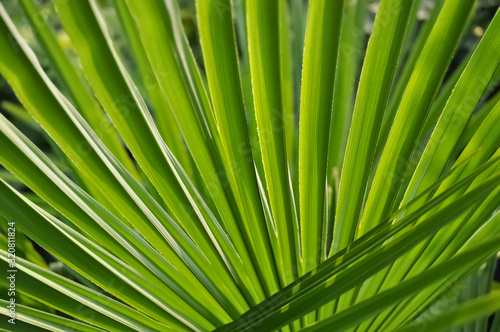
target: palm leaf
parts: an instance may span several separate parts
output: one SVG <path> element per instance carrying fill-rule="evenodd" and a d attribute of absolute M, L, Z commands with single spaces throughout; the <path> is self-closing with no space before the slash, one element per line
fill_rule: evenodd
<path fill-rule="evenodd" d="M 14 296 L 10 279 L 0 279 L 2 330 L 13 331 L 302 331 L 412 331 L 420 329 L 487 332 L 486 315 L 499 310 L 498 292 L 490 289 L 500 241 L 500 94 L 497 90 L 500 74 L 500 13 L 488 16 L 486 30 L 475 27 L 486 6 L 473 0 L 437 0 L 433 1 L 407 0 L 354 1 L 174 0 L 61 1 L 5 0 L 0 5 L 0 72 L 19 100 L 3 100 L 5 87 L 1 81 L 0 148 L 0 268 L 16 277 Z M 16 300 L 15 319 L 10 308 L 11 297 Z"/>

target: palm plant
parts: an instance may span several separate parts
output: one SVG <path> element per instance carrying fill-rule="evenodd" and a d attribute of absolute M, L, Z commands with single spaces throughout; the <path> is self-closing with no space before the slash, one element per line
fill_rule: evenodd
<path fill-rule="evenodd" d="M 427 20 L 420 26 L 417 20 L 420 0 L 382 0 L 376 5 L 376 15 L 365 53 L 363 30 L 368 1 L 310 0 L 306 9 L 302 0 L 196 0 L 196 16 L 202 59 L 195 57 L 176 0 L 113 1 L 110 7 L 96 1 L 54 0 L 55 9 L 72 46 L 63 47 L 60 35 L 36 1 L 18 0 L 54 76 L 49 75 L 0 3 L 0 70 L 23 105 L 3 104 L 9 115 L 0 117 L 0 213 L 2 220 L 1 270 L 15 274 L 15 326 L 9 308 L 11 279 L 2 278 L 2 329 L 16 331 L 299 331 L 447 331 L 488 331 L 487 316 L 500 309 L 500 292 L 490 290 L 496 255 L 500 250 L 500 93 L 490 93 L 500 78 L 500 14 L 495 14 L 477 45 L 451 70 L 449 66 L 477 5 L 474 0 L 436 0 Z M 21 120 L 36 131 L 42 130 L 51 148 L 44 152 L 7 118 Z M 56 257 L 50 269 L 31 241 Z M 120 21 L 112 25 L 103 13 L 109 11 Z M 119 46 L 111 35 L 125 36 L 126 44 Z M 491 329 L 500 329 L 499 313 Z"/>

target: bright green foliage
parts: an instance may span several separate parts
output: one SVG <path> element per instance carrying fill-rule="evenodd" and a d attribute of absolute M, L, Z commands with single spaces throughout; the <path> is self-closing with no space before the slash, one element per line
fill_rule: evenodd
<path fill-rule="evenodd" d="M 415 331 L 487 331 L 487 315 L 497 312 L 492 328 L 500 327 L 500 293 L 490 286 L 500 239 L 500 92 L 494 90 L 500 78 L 500 12 L 493 17 L 465 57 L 455 54 L 477 9 L 475 0 L 436 0 L 426 22 L 419 22 L 428 0 L 308 0 L 194 0 L 188 15 L 176 0 L 53 1 L 42 5 L 56 10 L 57 18 L 44 15 L 37 0 L 19 0 L 17 5 L 27 20 L 15 23 L 0 3 L 0 73 L 10 85 L 22 105 L 1 100 L 0 131 L 0 270 L 11 270 L 10 238 L 16 234 L 16 326 L 2 318 L 0 329 L 10 331 Z M 0 278 L 0 314 L 9 316 L 8 278 Z M 21 30 L 30 28 L 37 43 L 26 43 Z M 186 22 L 186 15 L 196 20 L 197 34 Z M 29 132 L 35 132 L 45 143 L 31 142 Z M 47 264 L 48 253 L 56 259 L 56 264 Z M 66 34 L 71 43 L 59 42 Z"/>
<path fill-rule="evenodd" d="M 302 252 L 303 272 L 309 271 L 319 263 L 320 257 L 321 229 L 324 209 L 327 172 L 326 171 L 328 151 L 329 124 L 331 119 L 334 81 L 340 35 L 342 12 L 342 1 L 317 1 L 311 3 L 308 15 L 308 23 L 306 30 L 305 44 L 309 46 L 305 48 L 302 81 L 299 135 L 299 181 Z M 335 14 L 332 18 L 331 13 Z"/>

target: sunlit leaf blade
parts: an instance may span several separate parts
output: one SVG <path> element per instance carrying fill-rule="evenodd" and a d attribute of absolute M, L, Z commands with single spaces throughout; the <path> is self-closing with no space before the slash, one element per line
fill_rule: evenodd
<path fill-rule="evenodd" d="M 284 287 L 294 279 L 295 273 L 295 245 L 293 238 L 292 210 L 286 147 L 285 138 L 286 126 L 284 121 L 286 112 L 282 103 L 282 84 L 280 71 L 282 64 L 280 54 L 280 6 L 286 5 L 283 1 L 269 2 L 258 0 L 246 2 L 247 23 L 249 54 L 253 93 L 259 140 L 262 153 L 266 187 L 269 192 L 269 200 L 274 224 L 272 228 L 276 234 L 272 234 L 269 236 L 277 236 L 279 251 L 276 256 L 277 263 L 288 270 L 280 272 L 280 279 Z"/>
<path fill-rule="evenodd" d="M 385 112 L 383 121 L 381 126 L 377 144 L 377 156 L 379 156 L 385 144 L 395 116 L 405 90 L 418 59 L 433 27 L 437 19 L 445 0 L 438 0 L 433 3 L 433 7 L 431 15 L 423 24 L 413 44 L 407 59 L 404 64 L 397 81 L 391 92 L 391 96 Z"/>
<path fill-rule="evenodd" d="M 474 52 L 475 48 L 474 48 L 469 51 L 466 57 L 462 60 L 460 64 L 453 73 L 441 87 L 433 103 L 425 120 L 424 125 L 422 131 L 423 139 L 427 138 L 431 134 L 434 129 L 445 106 L 451 94 L 463 71 L 467 65 L 470 59 Z"/>
<path fill-rule="evenodd" d="M 34 247 L 32 243 L 25 235 L 20 232 L 16 232 L 16 246 L 17 256 L 25 259 L 32 263 L 44 268 L 46 268 L 47 264 L 44 259 L 40 254 Z M 9 221 L 4 218 L 0 216 L 0 228 L 3 232 L 0 237 L 0 241 L 4 248 L 8 248 L 8 236 L 10 232 L 12 234 L 12 229 L 9 224 Z"/>
<path fill-rule="evenodd" d="M 294 83 L 294 106 L 295 110 L 298 110 L 300 103 L 300 96 L 302 75 L 304 44 L 305 32 L 308 9 L 303 0 L 290 0 L 290 18 L 293 23 L 292 28 L 292 41 L 293 53 L 292 55 Z"/>
<path fill-rule="evenodd" d="M 372 162 L 378 132 L 391 87 L 397 62 L 414 1 L 387 0 L 381 2 L 379 10 L 374 23 L 374 30 L 368 44 L 355 104 L 353 117 L 345 154 L 341 176 L 338 201 L 336 209 L 334 235 L 330 255 L 347 246 L 353 239 L 356 231 L 364 194 L 366 183 Z"/>
<path fill-rule="evenodd" d="M 199 0 L 197 4 L 200 38 L 202 45 L 204 60 L 207 65 L 207 76 L 215 115 L 223 148 L 223 159 L 230 162 L 225 164 L 227 175 L 241 215 L 247 225 L 251 225 L 265 234 L 266 221 L 263 213 L 247 127 L 239 74 L 238 61 L 230 10 L 222 10 L 226 7 L 230 8 L 231 2 Z M 287 284 L 293 281 L 293 274 L 287 274 L 292 268 L 291 262 L 294 252 L 293 246 L 289 242 L 294 239 L 287 226 L 289 219 L 275 215 L 277 234 L 273 233 L 269 236 L 278 236 L 280 240 L 276 261 L 280 269 L 283 283 Z M 256 304 L 264 299 L 264 293 L 260 290 L 254 299 Z M 269 296 L 270 286 L 265 286 L 269 281 L 262 274 L 264 287 Z M 248 241 L 247 245 L 251 247 L 257 243 Z M 254 256 L 253 261 L 257 263 L 260 257 Z M 288 222 L 283 225 L 282 221 Z"/>
<path fill-rule="evenodd" d="M 25 322 L 21 321 L 17 321 L 16 324 L 17 327 L 22 330 L 23 329 L 27 331 L 40 332 L 47 332 L 47 330 Z M 12 328 L 12 324 L 9 323 L 7 319 L 4 319 L 0 321 L 0 328 L 5 330 L 8 331 L 8 328 Z"/>
<path fill-rule="evenodd" d="M 252 243 L 252 254 L 259 258 L 255 263 L 258 274 L 268 270 L 271 262 L 263 237 L 265 229 L 256 232 L 253 226 L 245 218 L 242 225 L 238 224 L 237 218 L 239 214 L 236 206 L 232 207 L 230 203 L 233 198 L 229 186 L 222 187 L 225 180 L 225 173 L 220 159 L 223 149 L 213 112 L 209 103 L 199 72 L 188 45 L 179 20 L 177 4 L 172 1 L 163 2 L 156 0 L 139 2 L 131 1 L 128 4 L 137 23 L 140 36 L 163 94 L 168 97 L 169 102 L 176 112 L 176 117 L 188 147 L 221 218 L 221 223 L 228 235 L 222 234 L 211 223 L 207 224 L 213 231 L 218 243 L 224 246 L 224 252 L 234 270 L 236 279 L 243 285 L 242 290 L 250 302 L 255 301 L 250 298 L 257 295 L 253 289 L 259 285 L 252 282 L 255 274 L 252 270 L 252 266 L 246 263 L 247 259 L 241 261 L 240 257 L 246 257 L 246 243 Z M 231 237 L 233 249 L 226 244 L 225 236 Z M 247 307 L 239 300 L 240 311 Z M 269 282 L 273 279 L 263 278 Z"/>
<path fill-rule="evenodd" d="M 497 263 L 497 252 L 490 259 L 465 279 L 459 287 L 464 287 L 457 301 L 457 304 L 461 304 L 479 297 L 488 294 L 492 291 L 492 286 L 494 278 L 494 275 Z M 484 332 L 488 332 L 488 316 L 480 317 L 468 323 L 463 326 L 464 332 L 472 332 L 477 331 Z"/>
<path fill-rule="evenodd" d="M 296 157 L 295 154 L 295 139 L 296 134 L 294 108 L 293 71 L 291 51 L 292 47 L 290 37 L 291 32 L 290 27 L 290 17 L 288 1 L 278 0 L 279 12 L 279 32 L 280 54 L 280 76 L 283 117 L 283 126 L 285 134 L 285 141 L 288 166 L 289 171 L 292 172 L 296 169 L 294 163 Z"/>
<path fill-rule="evenodd" d="M 497 252 L 500 248 L 500 237 L 496 238 L 467 251 L 421 274 L 390 289 L 380 293 L 331 317 L 304 329 L 304 331 L 343 331 L 348 328 L 355 326 L 370 317 L 380 312 L 386 307 L 390 305 L 395 304 L 417 292 L 427 286 L 440 281 L 453 274 L 456 270 L 466 267 L 470 269 L 477 267 L 484 262 L 485 258 L 492 254 Z"/>
<path fill-rule="evenodd" d="M 419 264 L 414 263 L 414 260 L 420 257 L 429 262 L 433 261 L 437 255 L 443 251 L 449 255 L 454 253 L 479 226 L 486 217 L 494 211 L 497 203 L 497 195 L 491 195 L 483 204 L 484 208 L 474 207 L 469 215 L 463 217 L 456 221 L 452 229 L 446 228 L 437 235 L 425 253 L 414 252 L 412 258 L 408 257 L 399 261 L 393 269 L 392 274 L 387 277 L 396 276 L 391 282 L 398 282 L 410 267 L 415 264 L 413 268 L 414 272 L 423 270 L 426 266 L 421 260 Z M 456 163 L 462 162 L 473 149 L 477 149 L 476 155 L 466 166 L 459 169 L 442 183 L 437 192 L 438 194 L 443 192 L 458 181 L 463 178 L 480 165 L 484 163 L 498 145 L 500 138 L 500 133 L 497 127 L 494 126 L 500 113 L 500 105 L 497 105 L 488 118 L 481 126 Z M 465 225 L 469 226 L 463 229 L 463 237 L 459 238 L 453 231 L 461 228 Z M 456 197 L 466 190 L 465 187 L 451 197 Z M 374 294 L 374 289 L 367 285 L 366 290 L 370 289 L 370 294 Z M 497 150 L 493 158 L 500 156 L 500 151 Z M 475 213 L 478 217 L 473 217 Z M 433 254 L 431 250 L 435 250 Z"/>
<path fill-rule="evenodd" d="M 13 37 L 14 29 L 9 30 L 5 24 L 1 26 L 6 31 L 1 42 L 7 43 L 1 55 L 0 68 L 5 76 L 16 83 L 16 91 L 28 110 L 54 139 L 91 182 L 110 199 L 106 202 L 121 213 L 119 217 L 135 226 L 159 252 L 177 254 L 189 265 L 193 272 L 211 292 L 230 308 L 234 308 L 234 304 L 219 297 L 224 291 L 231 299 L 240 293 L 228 289 L 235 287 L 224 267 L 216 272 L 207 260 L 210 251 L 201 253 L 184 231 L 161 208 L 144 189 L 109 153 L 81 117 L 48 80 L 41 70 L 37 61 L 27 56 L 30 50 L 22 42 L 19 36 Z M 220 283 L 209 281 L 208 274 L 217 279 L 225 278 L 226 282 Z M 9 66 L 3 66 L 3 60 L 10 59 Z M 18 75 L 30 78 L 21 81 L 17 80 Z M 188 209 L 189 205 L 178 205 L 179 209 Z M 223 264 L 216 258 L 211 263 Z M 171 199 L 178 199 L 184 196 L 172 196 Z M 191 214 L 189 218 L 182 221 L 191 221 Z M 84 3 L 74 4 L 85 6 Z M 200 264 L 206 266 L 200 269 Z M 247 305 L 240 301 L 240 305 Z"/>
<path fill-rule="evenodd" d="M 402 202 L 403 205 L 416 194 L 433 182 L 441 173 L 459 138 L 500 62 L 500 13 L 496 14 L 491 23 L 456 85 L 443 111 L 416 169 L 410 182 Z"/>
<path fill-rule="evenodd" d="M 415 146 L 429 108 L 433 99 L 436 94 L 464 29 L 464 23 L 470 15 L 476 1 L 461 1 L 447 0 L 442 9 L 417 62 L 407 86 L 386 143 L 368 196 L 358 232 L 358 237 L 370 229 L 386 216 L 392 207 L 397 191 L 396 191 L 402 180 L 400 175 L 406 169 L 408 161 Z"/>
<path fill-rule="evenodd" d="M 500 215 L 497 214 L 488 220 L 500 202 L 499 196 L 500 192 L 497 187 L 482 204 L 478 203 L 467 215 L 461 217 L 455 222 L 439 231 L 427 247 L 421 256 L 419 261 L 415 264 L 409 272 L 408 277 L 417 275 L 430 266 L 443 262 L 455 255 L 457 251 L 464 250 L 487 240 L 496 234 L 498 235 Z M 380 323 L 395 325 L 404 321 L 417 308 L 421 308 L 441 293 L 439 287 L 433 287 L 419 293 L 415 298 L 406 300 L 396 308 L 388 311 L 376 320 Z M 393 284 L 399 279 L 392 279 Z M 392 319 L 387 319 L 387 317 L 395 317 Z M 414 259 L 410 257 L 409 260 Z"/>
<path fill-rule="evenodd" d="M 374 24 L 374 30 L 370 38 L 362 70 L 354 108 L 352 122 L 343 163 L 335 214 L 335 221 L 333 238 L 330 255 L 342 249 L 354 240 L 358 227 L 358 220 L 361 214 L 368 177 L 375 156 L 376 140 L 393 81 L 396 67 L 401 56 L 401 50 L 408 32 L 410 19 L 414 11 L 415 1 L 386 1 L 381 3 Z M 349 305 L 353 294 L 349 293 L 340 298 L 336 310 L 341 310 Z"/>
<path fill-rule="evenodd" d="M 343 1 L 314 1 L 309 4 L 305 41 L 307 46 L 304 52 L 304 58 L 300 107 L 299 144 L 299 190 L 300 220 L 302 248 L 301 256 L 303 273 L 307 272 L 319 264 L 322 234 L 323 214 L 325 205 L 326 189 L 328 146 L 328 142 L 334 90 L 335 75 L 338 57 L 343 9 Z"/>
<path fill-rule="evenodd" d="M 491 58 L 500 54 L 496 48 L 500 47 L 500 39 L 496 30 L 500 27 L 497 20 L 493 20 L 488 34 L 483 38 L 455 87 L 425 150 L 409 184 L 402 204 L 404 204 L 416 194 L 425 188 L 440 175 L 460 135 L 496 68 L 500 59 Z M 381 290 L 400 282 L 427 244 L 422 244 L 395 264 L 388 272 L 385 271 L 372 280 L 360 292 L 360 300 L 373 295 L 382 283 Z M 450 238 L 445 234 L 453 234 L 453 230 L 461 224 L 458 220 L 453 228 L 448 227 L 443 235 L 435 237 L 434 242 L 441 238 Z M 424 204 L 428 196 L 424 195 L 418 204 L 414 204 L 408 211 L 409 212 Z M 428 251 L 421 256 L 430 261 L 436 256 Z M 480 156 L 464 169 L 477 165 L 482 152 L 489 153 L 485 151 L 479 151 Z M 427 265 L 420 261 L 420 273 Z M 473 93 L 466 89 L 476 89 Z M 461 169 L 459 173 L 454 174 L 459 174 L 465 170 Z M 463 100 L 466 95 L 467 101 Z"/>
<path fill-rule="evenodd" d="M 324 217 L 323 236 L 321 253 L 324 260 L 328 256 L 332 244 L 335 219 L 335 211 L 338 199 L 339 179 L 346 147 L 349 129 L 351 123 L 355 94 L 359 77 L 360 67 L 364 53 L 365 35 L 363 29 L 368 11 L 366 0 L 354 2 L 345 0 L 340 43 L 334 89 L 332 116 L 330 128 L 328 163 L 326 178 L 328 182 L 326 213 Z M 328 315 L 334 310 L 327 309 Z"/>
<path fill-rule="evenodd" d="M 17 224 L 21 231 L 51 252 L 57 257 L 81 274 L 120 299 L 167 325 L 173 325 L 184 330 L 183 324 L 176 320 L 180 319 L 189 326 L 200 328 L 209 328 L 214 325 L 203 319 L 197 318 L 193 311 L 188 317 L 172 310 L 166 302 L 162 300 L 157 288 L 113 256 L 72 229 L 59 220 L 47 214 L 18 194 L 15 190 L 0 182 L 1 189 L 0 194 L 1 208 L 0 212 L 5 218 L 19 220 Z M 59 236 L 59 241 L 50 241 L 50 236 Z M 116 280 L 110 284 L 109 280 Z M 198 319 L 200 324 L 194 322 Z M 14 208 L 9 210 L 7 206 Z"/>
<path fill-rule="evenodd" d="M 328 217 L 327 203 L 328 185 L 328 164 L 330 127 L 334 97 L 334 85 L 336 78 L 344 7 L 344 1 L 309 2 L 305 39 L 305 45 L 309 46 L 304 49 L 300 102 L 298 178 L 299 182 L 299 212 L 301 244 L 300 258 L 302 265 L 301 275 L 316 267 L 324 257 L 322 252 L 324 233 L 328 231 L 323 228 Z M 305 325 L 311 323 L 315 318 L 314 313 L 305 317 Z"/>
<path fill-rule="evenodd" d="M 456 220 L 442 229 L 434 236 L 426 240 L 411 251 L 402 256 L 389 270 L 379 274 L 364 284 L 361 288 L 356 300 L 359 302 L 374 295 L 374 288 L 382 290 L 387 289 L 399 283 L 406 278 L 412 277 L 424 271 L 432 265 L 450 258 L 464 245 L 466 240 L 483 224 L 494 211 L 493 208 L 499 204 L 498 195 L 498 188 L 495 188 L 483 202 L 478 202 L 466 213 L 455 219 Z M 499 153 L 494 160 L 490 160 L 489 164 L 495 165 L 478 176 L 467 191 L 473 191 L 476 186 L 489 175 L 496 171 L 500 170 L 498 162 Z M 373 324 L 377 326 L 386 319 L 388 315 L 393 315 L 398 311 L 392 308 L 379 315 Z M 466 188 L 466 185 L 449 197 L 452 197 Z M 371 324 L 365 323 L 359 328 L 362 329 L 367 327 Z M 427 294 L 427 290 L 420 292 L 419 296 L 423 296 L 423 294 Z M 470 233 L 462 237 L 461 232 Z M 401 319 L 399 316 L 392 321 Z M 399 306 L 405 308 L 409 305 L 403 306 Z M 465 223 L 467 226 L 463 227 Z"/>
<path fill-rule="evenodd" d="M 26 16 L 37 35 L 37 36 L 49 55 L 68 88 L 71 97 L 75 102 L 76 107 L 106 146 L 129 171 L 137 178 L 138 176 L 133 164 L 122 146 L 114 128 L 109 122 L 92 93 L 88 85 L 84 80 L 81 73 L 78 73 L 74 66 L 67 57 L 62 48 L 56 39 L 55 32 L 47 20 L 46 15 L 40 14 L 40 8 L 36 6 L 32 0 L 22 0 L 20 2 L 26 12 Z"/>
<path fill-rule="evenodd" d="M 177 123 L 173 112 L 170 107 L 159 86 L 152 68 L 142 45 L 136 24 L 125 2 L 126 1 L 114 1 L 119 17 L 125 31 L 138 67 L 142 78 L 142 84 L 152 102 L 157 120 L 158 124 L 158 129 L 169 148 L 179 161 L 186 172 L 190 173 L 191 166 L 189 157 L 185 149 Z"/>
<path fill-rule="evenodd" d="M 211 228 L 219 238 L 224 237 L 213 223 L 206 224 L 195 220 L 187 207 L 192 203 L 191 197 L 181 194 L 185 189 L 178 179 L 178 171 L 174 169 L 172 158 L 152 120 L 141 97 L 120 62 L 110 44 L 109 38 L 98 23 L 101 19 L 94 3 L 70 2 L 56 5 L 66 30 L 73 38 L 75 46 L 80 55 L 86 73 L 98 97 L 137 160 L 174 215 L 184 227 L 211 262 L 221 267 L 217 273 L 206 266 L 204 273 L 211 281 L 212 286 L 217 288 L 218 298 L 232 315 L 239 315 L 249 307 L 231 275 L 223 266 L 223 258 L 218 257 L 217 249 L 206 232 L 205 225 Z M 217 177 L 217 173 L 214 169 L 211 173 L 213 184 L 207 178 L 205 183 L 210 184 L 217 206 L 222 203 L 225 220 L 233 216 Z M 228 264 L 234 264 L 239 272 L 243 268 L 233 248 L 225 246 L 225 251 L 231 259 Z M 205 160 L 208 170 L 212 160 Z M 237 275 L 245 281 L 245 276 L 242 272 Z M 86 13 L 85 19 L 80 15 Z M 205 175 L 205 167 L 201 173 Z M 178 236 L 173 231 L 172 236 Z M 85 34 L 87 38 L 81 38 Z"/>
<path fill-rule="evenodd" d="M 498 101 L 492 110 L 481 124 L 460 155 L 455 164 L 462 162 L 468 154 L 475 150 L 479 150 L 477 157 L 468 165 L 445 181 L 438 190 L 437 194 L 443 191 L 458 180 L 460 178 L 469 173 L 487 160 L 495 151 L 498 147 L 498 143 L 500 139 L 500 127 L 497 125 L 500 120 L 500 101 Z"/>
<path fill-rule="evenodd" d="M 329 157 L 329 172 L 336 166 L 340 172 L 347 142 L 348 132 L 351 122 L 352 114 L 354 106 L 354 95 L 356 91 L 359 69 L 364 52 L 364 48 L 365 36 L 363 32 L 363 27 L 365 23 L 365 19 L 367 11 L 367 0 L 358 0 L 357 2 L 349 1 L 345 1 L 340 44 L 334 90 L 333 107 L 330 136 Z M 331 173 L 326 175 L 330 177 Z"/>
<path fill-rule="evenodd" d="M 37 124 L 34 120 L 26 110 L 20 106 L 10 102 L 6 101 L 2 101 L 1 105 L 2 109 L 3 109 L 12 115 L 16 118 L 33 127 L 33 128 L 37 128 Z"/>
<path fill-rule="evenodd" d="M 119 302 L 47 270 L 34 265 L 17 257 L 15 270 L 17 291 L 30 296 L 60 311 L 104 329 L 143 330 L 163 329 L 167 327 Z M 7 253 L 2 251 L 0 264 L 5 270 L 9 270 Z"/>
<path fill-rule="evenodd" d="M 257 326 L 264 331 L 272 331 L 336 298 L 353 287 L 358 285 L 371 276 L 393 262 L 401 255 L 410 250 L 421 241 L 458 217 L 474 204 L 484 199 L 494 189 L 500 184 L 500 174 L 498 172 L 472 191 L 443 208 L 413 228 L 405 229 L 405 227 L 414 223 L 425 211 L 411 214 L 392 226 L 394 232 L 397 228 L 401 232 L 388 244 L 373 250 L 369 250 L 370 246 L 394 235 L 389 228 L 365 243 L 362 242 L 353 249 L 337 257 L 335 255 L 323 263 L 319 267 L 242 316 L 233 322 L 219 329 L 219 331 L 229 331 L 238 327 L 244 331 Z M 356 260 L 355 264 L 351 265 L 351 260 Z M 365 257 L 365 250 L 369 251 Z M 343 269 L 348 265 L 349 269 Z"/>
<path fill-rule="evenodd" d="M 38 331 L 37 327 L 45 330 L 42 331 L 47 331 L 62 332 L 70 330 L 72 331 L 91 332 L 106 331 L 81 322 L 80 322 L 34 309 L 21 305 L 16 305 L 16 318 L 17 322 L 15 324 L 16 328 L 24 329 L 26 331 Z M 1 305 L 1 312 L 3 315 L 7 315 L 9 302 L 5 300 L 0 300 Z M 21 322 L 28 323 L 25 325 Z M 8 318 L 4 318 L 5 322 Z M 4 325 L 4 327 L 8 327 L 8 325 Z"/>
<path fill-rule="evenodd" d="M 464 148 L 467 146 L 481 126 L 490 123 L 490 115 L 497 104 L 500 100 L 500 94 L 498 91 L 492 98 L 475 112 L 472 117 L 468 123 L 461 136 L 450 159 L 454 160 L 458 159 Z"/>
<path fill-rule="evenodd" d="M 89 236 L 99 242 L 105 248 L 122 259 L 128 264 L 157 285 L 164 283 L 171 287 L 166 289 L 170 299 L 180 296 L 188 302 L 193 307 L 209 316 L 218 311 L 217 303 L 196 278 L 192 276 L 182 260 L 171 250 L 167 260 L 158 253 L 154 248 L 107 211 L 88 195 L 77 187 L 64 175 L 35 147 L 12 126 L 4 119 L 0 124 L 0 141 L 4 149 L 0 159 L 3 165 L 14 172 L 28 186 L 48 203 L 69 219 Z M 198 289 L 196 298 L 189 293 L 193 289 Z M 205 308 L 210 302 L 210 312 Z"/>

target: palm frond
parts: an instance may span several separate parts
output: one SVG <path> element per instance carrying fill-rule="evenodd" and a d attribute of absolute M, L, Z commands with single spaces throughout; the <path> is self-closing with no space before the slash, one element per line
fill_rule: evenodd
<path fill-rule="evenodd" d="M 491 285 L 496 256 L 500 250 L 500 68 L 500 13 L 494 4 L 486 28 L 473 30 L 478 37 L 471 41 L 469 31 L 476 22 L 478 3 L 473 0 L 437 0 L 433 1 L 409 0 L 352 1 L 302 0 L 196 0 L 192 3 L 173 0 L 55 1 L 3 0 L 0 6 L 0 72 L 21 103 L 0 99 L 0 269 L 16 279 L 0 278 L 1 329 L 9 331 L 371 331 L 462 331 L 487 332 L 487 316 L 497 311 L 491 330 L 499 327 L 499 293 Z"/>

